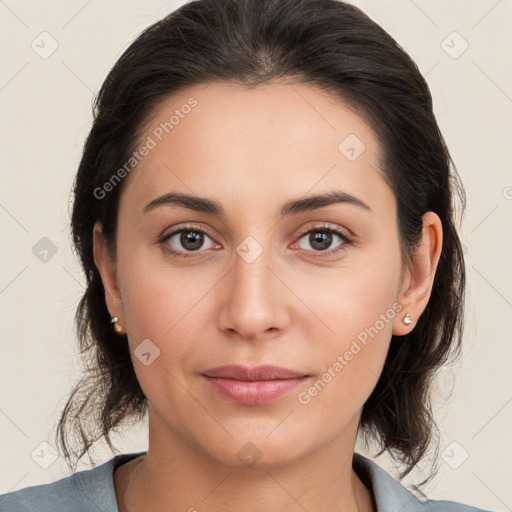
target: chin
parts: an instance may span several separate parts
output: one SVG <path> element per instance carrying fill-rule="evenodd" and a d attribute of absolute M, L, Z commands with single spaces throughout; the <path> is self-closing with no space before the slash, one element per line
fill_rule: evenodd
<path fill-rule="evenodd" d="M 297 451 L 297 443 L 288 438 L 289 442 L 285 442 L 281 437 L 276 436 L 276 439 L 269 439 L 268 431 L 263 434 L 250 436 L 246 435 L 235 436 L 222 446 L 209 447 L 204 447 L 211 457 L 221 464 L 232 467 L 241 468 L 245 467 L 262 469 L 283 466 L 301 457 L 301 453 Z"/>

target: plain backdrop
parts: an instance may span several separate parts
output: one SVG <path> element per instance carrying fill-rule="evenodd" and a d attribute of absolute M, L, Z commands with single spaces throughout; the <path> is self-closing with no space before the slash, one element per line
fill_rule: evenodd
<path fill-rule="evenodd" d="M 2 55 L 0 74 L 0 101 L 2 116 L 0 159 L 1 178 L 0 213 L 2 244 L 0 267 L 1 354 L 0 369 L 0 493 L 53 481 L 70 473 L 62 459 L 52 459 L 53 427 L 80 370 L 80 361 L 73 326 L 74 311 L 83 290 L 83 277 L 71 249 L 69 234 L 69 195 L 84 141 L 92 122 L 91 102 L 110 68 L 133 39 L 145 28 L 185 2 L 157 0 L 88 0 L 46 1 L 0 0 L 0 32 Z M 463 356 L 457 364 L 440 372 L 435 399 L 435 412 L 442 435 L 440 472 L 424 491 L 432 499 L 450 499 L 492 510 L 512 510 L 511 462 L 512 458 L 512 334 L 512 175 L 510 159 L 512 116 L 512 71 L 510 59 L 512 12 L 511 0 L 362 0 L 354 2 L 387 30 L 415 60 L 431 87 L 437 119 L 467 190 L 468 202 L 461 237 L 464 244 L 468 275 L 467 314 Z M 147 449 L 146 424 L 127 428 L 114 438 L 119 454 Z M 93 449 L 98 464 L 114 456 L 103 443 Z M 396 477 L 391 459 L 385 454 L 373 459 Z M 419 468 L 402 481 L 406 484 L 420 481 L 426 476 Z M 87 469 L 87 456 L 78 469 Z"/>

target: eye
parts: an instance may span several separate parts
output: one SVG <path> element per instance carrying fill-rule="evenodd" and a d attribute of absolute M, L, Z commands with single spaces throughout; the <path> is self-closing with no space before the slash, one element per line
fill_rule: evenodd
<path fill-rule="evenodd" d="M 176 230 L 164 236 L 161 241 L 164 245 L 166 250 L 178 257 L 186 257 L 193 256 L 195 255 L 190 253 L 198 252 L 202 249 L 206 249 L 219 246 L 213 242 L 206 232 L 201 229 L 191 226 Z M 211 241 L 210 245 L 204 248 L 205 237 Z"/>
<path fill-rule="evenodd" d="M 163 236 L 160 241 L 164 246 L 165 250 L 177 257 L 189 257 L 194 256 L 202 250 L 215 247 L 220 248 L 221 246 L 213 242 L 209 235 L 201 228 L 194 226 L 190 226 L 181 228 Z M 310 248 L 305 248 L 308 252 L 319 253 L 312 256 L 316 257 L 324 257 L 332 255 L 343 250 L 354 241 L 345 233 L 339 229 L 328 226 L 318 226 L 303 233 L 299 240 L 305 239 Z M 329 249 L 337 239 L 342 241 L 335 248 Z M 210 244 L 205 247 L 205 238 L 210 240 Z"/>
<path fill-rule="evenodd" d="M 334 254 L 346 248 L 344 247 L 353 243 L 352 239 L 345 233 L 338 229 L 327 226 L 318 226 L 304 233 L 299 240 L 305 239 L 310 248 L 306 248 L 306 250 L 315 252 L 320 254 L 313 256 L 316 257 L 322 257 Z M 336 238 L 341 240 L 343 242 L 332 249 L 329 249 L 336 240 Z"/>

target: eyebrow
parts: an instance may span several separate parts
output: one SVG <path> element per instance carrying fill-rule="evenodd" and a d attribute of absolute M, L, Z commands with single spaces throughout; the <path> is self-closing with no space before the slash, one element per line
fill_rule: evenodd
<path fill-rule="evenodd" d="M 281 217 L 292 215 L 315 210 L 329 205 L 342 203 L 356 206 L 371 212 L 371 208 L 364 202 L 358 198 L 345 192 L 337 190 L 333 190 L 326 193 L 288 201 L 281 207 Z M 224 219 L 227 216 L 224 208 L 221 203 L 211 199 L 178 192 L 170 192 L 154 199 L 144 207 L 143 213 L 147 213 L 156 208 L 162 206 L 175 205 L 192 210 L 214 215 Z"/>

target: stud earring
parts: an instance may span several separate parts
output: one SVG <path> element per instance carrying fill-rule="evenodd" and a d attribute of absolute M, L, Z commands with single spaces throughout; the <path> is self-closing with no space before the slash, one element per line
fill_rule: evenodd
<path fill-rule="evenodd" d="M 125 334 L 125 332 L 121 325 L 117 322 L 119 322 L 119 320 L 117 317 L 113 317 L 110 323 L 113 324 L 114 324 L 114 332 L 115 330 L 116 334 L 123 335 Z"/>
<path fill-rule="evenodd" d="M 403 323 L 407 325 L 410 325 L 412 322 L 412 320 L 409 313 L 408 313 L 404 316 L 403 321 Z"/>

